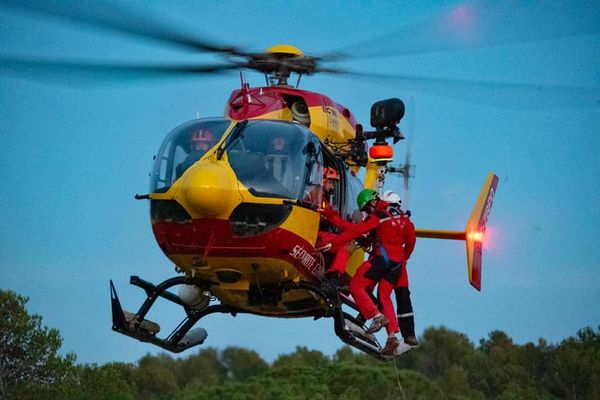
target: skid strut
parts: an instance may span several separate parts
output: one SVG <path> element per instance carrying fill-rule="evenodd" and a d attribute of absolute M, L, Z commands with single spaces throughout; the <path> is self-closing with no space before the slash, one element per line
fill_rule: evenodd
<path fill-rule="evenodd" d="M 209 306 L 202 309 L 193 309 L 189 307 L 176 295 L 166 290 L 176 285 L 196 283 L 184 277 L 175 277 L 167 280 L 158 285 L 145 281 L 136 276 L 131 276 L 130 283 L 143 289 L 146 293 L 147 298 L 136 313 L 124 311 L 122 307 L 112 280 L 110 282 L 113 330 L 141 341 L 151 343 L 172 352 L 180 352 L 196 345 L 202 344 L 208 335 L 203 328 L 191 329 L 199 319 L 209 314 L 217 312 L 228 312 L 221 304 Z M 144 319 L 159 296 L 180 306 L 184 309 L 186 316 L 180 324 L 163 340 L 155 335 L 160 331 L 160 327 L 157 323 Z"/>
<path fill-rule="evenodd" d="M 324 300 L 334 320 L 334 329 L 336 334 L 343 342 L 364 352 L 379 360 L 388 360 L 391 358 L 381 355 L 381 346 L 374 335 L 366 333 L 365 321 L 354 317 L 343 311 L 342 306 L 345 305 L 357 311 L 358 309 L 352 298 L 346 292 L 337 290 L 335 293 L 330 293 L 313 284 L 301 282 L 294 286 L 311 291 Z"/>
<path fill-rule="evenodd" d="M 112 280 L 110 282 L 113 330 L 141 341 L 151 343 L 171 352 L 181 352 L 194 346 L 202 344 L 207 336 L 206 330 L 199 328 L 192 329 L 198 320 L 207 315 L 214 313 L 228 313 L 234 316 L 239 313 L 247 313 L 259 315 L 268 315 L 235 308 L 221 304 L 207 305 L 200 309 L 192 309 L 176 295 L 167 290 L 173 286 L 187 284 L 195 284 L 200 287 L 208 289 L 210 283 L 181 276 L 168 279 L 157 285 L 152 284 L 136 276 L 131 276 L 130 283 L 143 289 L 146 294 L 146 299 L 137 312 L 133 313 L 123 310 Z M 316 296 L 321 299 L 324 308 L 322 312 L 313 313 L 296 313 L 294 317 L 311 316 L 315 318 L 326 317 L 333 317 L 335 333 L 343 342 L 364 352 L 380 360 L 389 360 L 381 354 L 381 346 L 374 335 L 366 333 L 365 321 L 359 317 L 353 317 L 341 308 L 345 306 L 358 310 L 352 298 L 345 291 L 341 290 L 334 292 L 325 291 L 315 284 L 304 282 L 285 284 L 286 289 L 302 289 L 311 291 Z M 176 328 L 164 339 L 157 336 L 160 326 L 156 323 L 145 319 L 146 315 L 159 297 L 181 306 L 187 315 Z"/>

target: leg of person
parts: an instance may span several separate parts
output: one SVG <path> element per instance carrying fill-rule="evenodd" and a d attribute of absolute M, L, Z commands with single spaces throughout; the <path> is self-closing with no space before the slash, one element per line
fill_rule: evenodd
<path fill-rule="evenodd" d="M 349 245 L 345 245 L 338 249 L 335 255 L 332 263 L 329 269 L 329 272 L 336 272 L 340 276 L 345 272 L 346 266 L 350 257 Z"/>
<path fill-rule="evenodd" d="M 382 309 L 382 313 L 385 315 L 389 322 L 386 327 L 387 335 L 394 334 L 399 332 L 397 319 L 393 304 L 391 298 L 391 294 L 394 289 L 394 285 L 388 281 L 383 279 L 379 281 L 378 292 L 378 297 L 381 304 Z"/>
<path fill-rule="evenodd" d="M 334 292 L 337 290 L 341 273 L 336 270 L 340 268 L 340 265 L 343 261 L 342 274 L 345 269 L 345 263 L 348 259 L 344 260 L 342 256 L 337 256 L 339 255 L 341 248 L 334 256 L 332 263 L 328 267 L 327 271 L 321 282 L 321 287 L 328 292 Z M 328 243 L 330 243 L 339 235 L 335 233 L 324 231 L 319 231 L 317 237 L 316 248 L 322 247 Z M 331 255 L 326 258 L 330 259 Z"/>
<path fill-rule="evenodd" d="M 381 305 L 378 299 L 375 297 L 374 292 L 377 282 L 371 281 L 371 283 L 365 290 L 366 294 L 370 297 L 372 302 L 376 305 L 377 309 L 381 312 Z M 364 324 L 366 320 L 363 315 L 359 313 L 358 317 L 356 318 Z"/>
<path fill-rule="evenodd" d="M 375 328 L 377 332 L 380 329 L 387 323 L 387 318 L 380 313 L 368 294 L 366 288 L 374 286 L 375 281 L 365 277 L 365 273 L 372 267 L 369 259 L 359 266 L 359 267 L 350 282 L 350 291 L 359 310 L 366 320 L 374 319 L 373 323 L 376 324 L 370 327 L 367 333 L 375 333 L 370 329 Z"/>
<path fill-rule="evenodd" d="M 398 314 L 398 326 L 406 344 L 413 346 L 419 345 L 415 335 L 414 321 L 414 317 L 412 305 L 410 297 L 410 291 L 408 287 L 397 287 L 395 290 Z"/>
<path fill-rule="evenodd" d="M 317 248 L 322 247 L 326 244 L 331 242 L 339 235 L 337 234 L 332 232 L 324 231 L 319 231 L 318 234 L 316 243 L 315 247 Z"/>
<path fill-rule="evenodd" d="M 386 330 L 388 334 L 388 338 L 385 346 L 380 353 L 387 356 L 393 355 L 400 344 L 395 334 L 398 332 L 398 322 L 396 318 L 396 314 L 391 299 L 391 295 L 394 285 L 386 279 L 379 280 L 378 293 L 379 302 L 381 302 L 383 313 L 389 321 L 386 326 Z"/>

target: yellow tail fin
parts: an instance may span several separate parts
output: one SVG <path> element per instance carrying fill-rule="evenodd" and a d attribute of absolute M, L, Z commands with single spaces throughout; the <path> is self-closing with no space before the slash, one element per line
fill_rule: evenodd
<path fill-rule="evenodd" d="M 469 280 L 472 286 L 478 290 L 481 290 L 482 249 L 484 235 L 488 219 L 493 203 L 499 178 L 494 173 L 489 173 L 476 202 L 470 217 L 465 228 L 465 234 Z"/>
<path fill-rule="evenodd" d="M 464 232 L 458 231 L 433 230 L 429 229 L 417 229 L 416 233 L 418 237 L 422 237 L 444 239 L 465 240 L 466 244 L 467 256 L 468 275 L 470 284 L 476 289 L 480 291 L 481 287 L 482 251 L 483 239 L 490 211 L 492 207 L 495 194 L 499 179 L 494 173 L 489 173 L 478 197 Z"/>

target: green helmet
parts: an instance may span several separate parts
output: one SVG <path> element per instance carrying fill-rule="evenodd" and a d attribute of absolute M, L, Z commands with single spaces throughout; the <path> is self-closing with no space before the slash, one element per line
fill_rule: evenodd
<path fill-rule="evenodd" d="M 357 204 L 360 210 L 361 210 L 370 202 L 378 198 L 378 195 L 376 191 L 372 189 L 364 189 L 358 194 L 357 199 Z"/>

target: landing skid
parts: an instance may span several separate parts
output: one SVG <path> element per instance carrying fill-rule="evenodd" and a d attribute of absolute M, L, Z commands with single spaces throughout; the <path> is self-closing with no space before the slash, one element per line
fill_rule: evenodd
<path fill-rule="evenodd" d="M 176 285 L 194 283 L 183 277 L 173 277 L 156 286 L 135 276 L 131 276 L 130 283 L 145 290 L 147 297 L 137 313 L 131 313 L 123 310 L 112 280 L 110 282 L 113 330 L 143 342 L 148 342 L 175 353 L 181 352 L 189 348 L 203 343 L 207 336 L 206 330 L 200 328 L 192 329 L 195 323 L 201 318 L 209 314 L 219 312 L 227 312 L 222 305 L 212 305 L 200 310 L 191 309 L 176 295 L 166 290 Z M 155 335 L 161 330 L 159 325 L 145 318 L 150 309 L 159 296 L 183 307 L 187 317 L 163 340 Z"/>
<path fill-rule="evenodd" d="M 195 284 L 202 288 L 209 289 L 210 283 L 181 276 L 168 279 L 159 285 L 155 285 L 136 276 L 131 276 L 130 283 L 143 289 L 146 293 L 147 298 L 136 313 L 124 311 L 122 307 L 112 280 L 110 282 L 113 330 L 143 342 L 151 343 L 169 351 L 177 353 L 203 343 L 207 336 L 207 332 L 202 328 L 191 329 L 204 316 L 215 313 L 228 313 L 234 316 L 240 313 L 251 313 L 251 312 L 227 306 L 222 304 L 208 305 L 200 309 L 192 309 L 176 295 L 167 290 L 171 287 L 184 284 Z M 334 317 L 334 332 L 343 342 L 368 354 L 380 360 L 386 360 L 390 359 L 380 355 L 381 346 L 374 335 L 366 334 L 366 328 L 360 316 L 354 317 L 341 309 L 344 305 L 356 310 L 356 306 L 352 299 L 345 291 L 330 293 L 323 291 L 319 286 L 305 282 L 284 284 L 285 289 L 302 289 L 309 290 L 322 300 L 325 310 L 321 313 L 299 313 L 291 316 Z M 164 339 L 157 337 L 161 327 L 156 323 L 146 319 L 146 315 L 159 297 L 181 306 L 187 315 L 176 328 Z"/>

